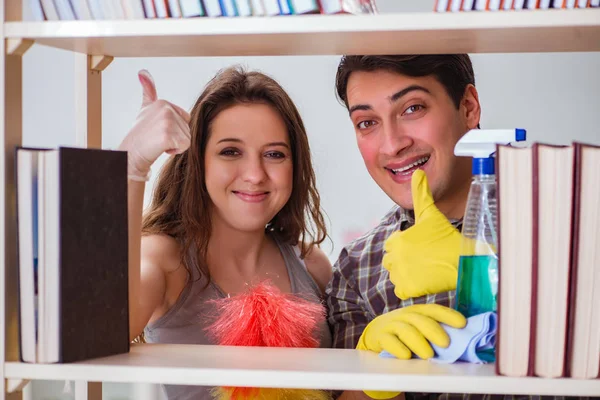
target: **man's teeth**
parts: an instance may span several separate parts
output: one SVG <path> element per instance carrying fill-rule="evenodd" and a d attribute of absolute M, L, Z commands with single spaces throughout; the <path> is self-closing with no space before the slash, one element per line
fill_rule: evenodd
<path fill-rule="evenodd" d="M 423 164 L 428 161 L 429 157 L 424 157 L 416 161 L 409 165 L 405 166 L 401 168 L 391 170 L 396 174 L 397 173 L 401 173 L 407 171 L 416 166 L 422 165 Z"/>

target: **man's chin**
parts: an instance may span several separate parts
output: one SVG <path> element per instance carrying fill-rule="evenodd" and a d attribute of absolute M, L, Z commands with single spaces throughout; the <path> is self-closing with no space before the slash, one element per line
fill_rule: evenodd
<path fill-rule="evenodd" d="M 414 206 L 413 205 L 412 197 L 407 198 L 405 194 L 401 195 L 403 196 L 394 195 L 390 196 L 391 200 L 400 207 L 405 210 L 413 210 Z M 410 197 L 410 192 L 409 195 Z"/>

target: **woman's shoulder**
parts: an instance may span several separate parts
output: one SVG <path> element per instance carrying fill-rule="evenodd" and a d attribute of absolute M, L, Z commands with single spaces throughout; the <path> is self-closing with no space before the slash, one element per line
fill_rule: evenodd
<path fill-rule="evenodd" d="M 303 260 L 309 273 L 313 278 L 323 293 L 332 276 L 332 265 L 325 252 L 316 245 L 311 245 Z"/>
<path fill-rule="evenodd" d="M 172 236 L 161 234 L 152 234 L 142 236 L 141 245 L 141 251 L 142 261 L 145 263 L 149 263 L 159 267 L 165 272 L 172 272 L 180 266 L 181 262 L 181 244 Z"/>

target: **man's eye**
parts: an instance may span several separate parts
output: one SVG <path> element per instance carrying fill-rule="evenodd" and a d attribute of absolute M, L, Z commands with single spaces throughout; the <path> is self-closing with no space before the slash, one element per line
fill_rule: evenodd
<path fill-rule="evenodd" d="M 409 107 L 405 110 L 404 114 L 411 114 L 421 110 L 424 108 L 422 105 L 416 104 L 418 105 L 413 105 Z"/>
<path fill-rule="evenodd" d="M 365 129 L 373 126 L 374 124 L 375 126 L 375 121 L 371 120 L 366 120 L 368 121 L 362 121 L 357 124 L 357 127 L 360 129 Z"/>

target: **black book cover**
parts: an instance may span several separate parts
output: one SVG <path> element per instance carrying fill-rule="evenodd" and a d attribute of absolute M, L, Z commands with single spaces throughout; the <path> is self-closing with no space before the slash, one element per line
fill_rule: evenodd
<path fill-rule="evenodd" d="M 63 148 L 59 148 L 59 200 L 60 264 L 59 346 L 60 361 L 65 363 L 129 352 L 128 276 L 127 161 L 127 152 L 79 148 Z"/>

